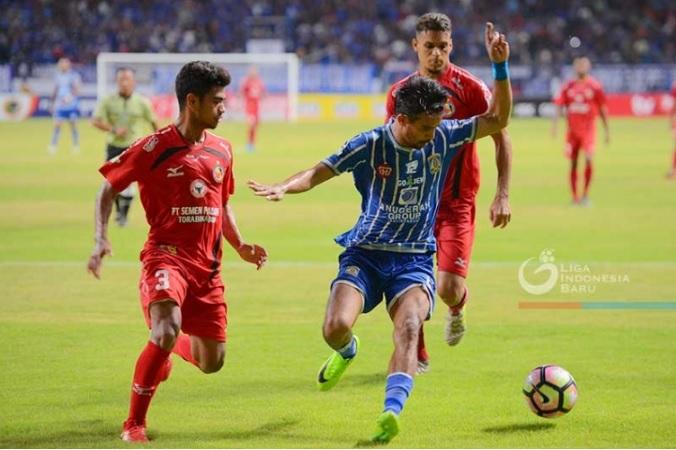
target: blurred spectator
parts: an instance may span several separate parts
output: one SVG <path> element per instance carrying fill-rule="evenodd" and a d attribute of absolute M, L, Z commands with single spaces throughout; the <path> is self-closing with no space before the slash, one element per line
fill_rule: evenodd
<path fill-rule="evenodd" d="M 415 54 L 410 50 L 409 41 L 417 15 L 435 10 L 448 14 L 453 19 L 455 48 L 452 58 L 461 65 L 485 62 L 482 36 L 485 20 L 494 21 L 499 29 L 508 32 L 512 47 L 513 63 L 562 66 L 578 54 L 586 54 L 596 63 L 672 63 L 676 58 L 676 4 L 671 0 L 458 0 L 451 3 L 433 0 L 325 0 L 248 0 L 240 2 L 221 2 L 217 0 L 179 0 L 172 2 L 153 0 L 0 0 L 0 64 L 10 63 L 15 69 L 23 63 L 30 69 L 33 64 L 51 63 L 65 54 L 78 63 L 92 64 L 100 51 L 135 52 L 244 52 L 249 34 L 246 18 L 253 16 L 280 16 L 286 21 L 287 36 L 279 36 L 286 42 L 288 51 L 295 51 L 306 63 L 375 63 L 379 68 L 389 61 L 413 61 Z"/>

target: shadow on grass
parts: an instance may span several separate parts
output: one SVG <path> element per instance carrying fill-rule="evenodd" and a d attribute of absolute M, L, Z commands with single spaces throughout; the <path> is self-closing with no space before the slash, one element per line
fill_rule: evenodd
<path fill-rule="evenodd" d="M 521 424 L 513 424 L 493 427 L 489 427 L 482 429 L 483 432 L 492 433 L 498 433 L 502 434 L 520 432 L 533 432 L 544 431 L 549 430 L 555 427 L 555 423 L 523 423 Z"/>
<path fill-rule="evenodd" d="M 59 431 L 46 432 L 36 431 L 35 435 L 28 433 L 16 437 L 12 436 L 0 438 L 0 448 L 61 448 L 102 446 L 105 447 L 118 447 L 122 444 L 119 440 L 120 424 L 107 423 L 102 420 L 86 420 L 88 421 L 73 422 L 60 428 Z"/>
<path fill-rule="evenodd" d="M 383 372 L 367 374 L 347 374 L 343 380 L 340 382 L 349 385 L 358 386 L 384 384 L 387 376 L 387 374 Z"/>

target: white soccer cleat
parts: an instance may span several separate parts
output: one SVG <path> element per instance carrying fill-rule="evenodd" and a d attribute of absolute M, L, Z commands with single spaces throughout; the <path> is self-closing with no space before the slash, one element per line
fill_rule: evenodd
<path fill-rule="evenodd" d="M 445 338 L 448 345 L 453 346 L 457 345 L 461 340 L 465 333 L 466 329 L 464 319 L 464 309 L 457 314 L 454 314 L 449 310 L 446 317 Z"/>
<path fill-rule="evenodd" d="M 57 150 L 57 147 L 54 145 L 52 145 L 50 144 L 47 149 L 48 154 L 53 155 L 55 155 Z"/>

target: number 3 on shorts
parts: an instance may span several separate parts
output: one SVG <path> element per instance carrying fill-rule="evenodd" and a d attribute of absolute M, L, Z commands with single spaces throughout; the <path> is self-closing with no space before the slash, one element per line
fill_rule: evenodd
<path fill-rule="evenodd" d="M 159 282 L 155 285 L 155 289 L 159 291 L 162 290 L 166 290 L 170 288 L 169 281 L 169 271 L 165 269 L 160 269 L 155 272 L 155 276 Z"/>

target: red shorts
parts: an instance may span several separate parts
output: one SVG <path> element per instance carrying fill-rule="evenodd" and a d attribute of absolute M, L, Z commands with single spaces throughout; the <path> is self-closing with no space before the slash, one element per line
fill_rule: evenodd
<path fill-rule="evenodd" d="M 437 240 L 437 263 L 439 271 L 454 273 L 466 278 L 475 234 L 475 203 L 466 200 L 453 202 L 450 208 L 437 216 L 435 227 L 435 236 Z"/>
<path fill-rule="evenodd" d="M 182 316 L 181 329 L 184 333 L 223 342 L 226 340 L 227 315 L 227 305 L 224 300 L 224 286 L 218 273 L 214 273 L 186 260 L 159 251 L 144 253 L 142 260 L 143 266 L 140 283 L 140 296 L 141 304 L 147 324 L 151 326 L 149 311 L 150 305 L 154 302 L 167 299 L 172 299 L 180 306 Z"/>
<path fill-rule="evenodd" d="M 577 159 L 580 150 L 583 150 L 585 154 L 590 157 L 595 153 L 595 133 L 591 132 L 579 133 L 574 133 L 568 132 L 566 141 L 565 154 L 568 159 Z"/>

